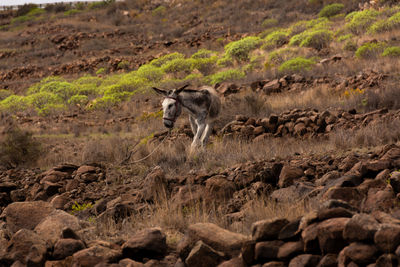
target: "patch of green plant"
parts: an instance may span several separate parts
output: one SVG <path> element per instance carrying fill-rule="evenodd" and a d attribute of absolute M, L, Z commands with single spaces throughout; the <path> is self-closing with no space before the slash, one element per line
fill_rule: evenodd
<path fill-rule="evenodd" d="M 186 57 L 182 54 L 177 52 L 174 52 L 160 57 L 152 60 L 149 64 L 158 67 L 160 67 L 169 61 L 179 58 L 184 58 Z"/>
<path fill-rule="evenodd" d="M 103 8 L 115 2 L 115 0 L 105 0 L 103 1 L 97 2 L 93 2 L 88 5 L 88 9 L 98 9 Z"/>
<path fill-rule="evenodd" d="M 226 55 L 221 58 L 217 60 L 216 65 L 219 67 L 226 67 L 233 66 L 233 62 L 234 63 L 232 58 L 227 55 Z"/>
<path fill-rule="evenodd" d="M 216 56 L 210 56 L 212 57 L 204 58 L 197 58 L 193 59 L 192 57 L 192 69 L 196 69 L 202 73 L 204 75 L 208 75 L 213 72 L 216 67 L 216 64 L 218 60 L 218 57 Z"/>
<path fill-rule="evenodd" d="M 333 34 L 332 31 L 324 29 L 311 29 L 313 30 L 308 30 L 294 36 L 290 39 L 289 45 L 296 45 L 302 47 L 311 47 L 319 50 L 325 47 L 329 46 L 330 43 L 332 39 Z"/>
<path fill-rule="evenodd" d="M 120 97 L 113 95 L 109 95 L 111 96 L 102 96 L 104 97 L 94 99 L 88 106 L 88 109 L 91 110 L 106 110 L 111 108 L 122 101 Z"/>
<path fill-rule="evenodd" d="M 344 34 L 346 35 L 342 35 L 337 38 L 337 41 L 342 42 L 353 38 L 355 36 L 352 34 Z"/>
<path fill-rule="evenodd" d="M 277 48 L 282 46 L 288 42 L 289 40 L 289 32 L 286 30 L 284 30 L 280 29 L 282 30 L 277 30 L 273 32 L 272 32 L 265 37 L 264 40 L 265 41 L 261 48 L 267 50 L 273 48 Z"/>
<path fill-rule="evenodd" d="M 37 86 L 31 87 L 28 90 L 28 94 L 30 95 L 35 93 L 46 92 L 54 94 L 61 98 L 62 100 L 67 101 L 72 95 L 76 94 L 76 90 L 77 88 L 71 83 L 64 81 L 51 81 L 47 83 L 41 83 L 41 86 Z"/>
<path fill-rule="evenodd" d="M 389 22 L 385 19 L 381 19 L 372 24 L 368 30 L 368 32 L 373 34 L 374 33 L 380 33 L 388 31 L 391 29 Z"/>
<path fill-rule="evenodd" d="M 74 95 L 68 100 L 68 104 L 74 106 L 80 106 L 84 107 L 85 106 L 89 103 L 89 99 L 87 95 Z"/>
<path fill-rule="evenodd" d="M 82 12 L 81 10 L 75 9 L 71 9 L 64 12 L 65 17 L 66 16 L 72 16 Z"/>
<path fill-rule="evenodd" d="M 25 15 L 19 16 L 11 20 L 11 24 L 20 24 L 29 21 L 34 20 L 38 17 L 47 12 L 43 9 L 39 8 L 33 8 Z"/>
<path fill-rule="evenodd" d="M 28 104 L 36 109 L 36 110 L 40 110 L 46 107 L 47 105 L 52 104 L 61 104 L 63 103 L 63 99 L 54 93 L 45 91 L 40 91 L 42 92 L 35 93 L 25 97 Z"/>
<path fill-rule="evenodd" d="M 164 71 L 162 69 L 151 64 L 145 64 L 147 65 L 142 65 L 136 72 L 137 77 L 145 79 L 149 81 L 150 82 L 154 82 L 154 83 L 158 82 L 162 79 L 164 75 Z"/>
<path fill-rule="evenodd" d="M 325 5 L 319 13 L 319 17 L 325 17 L 329 18 L 339 14 L 343 9 L 344 7 L 344 5 L 340 3 L 332 3 L 334 4 Z"/>
<path fill-rule="evenodd" d="M 303 57 L 295 57 L 297 58 L 290 59 L 281 64 L 281 66 L 277 69 L 281 72 L 291 72 L 306 71 L 311 70 L 311 68 L 315 65 L 315 61 L 311 59 L 307 59 Z"/>
<path fill-rule="evenodd" d="M 96 71 L 96 75 L 98 75 L 105 74 L 106 70 L 106 68 L 102 67 L 104 68 L 100 68 Z"/>
<path fill-rule="evenodd" d="M 151 134 L 141 139 L 139 143 L 141 145 L 146 145 L 150 140 L 154 138 L 154 133 L 151 133 Z"/>
<path fill-rule="evenodd" d="M 267 18 L 269 19 L 265 19 L 262 23 L 262 25 L 264 28 L 268 28 L 275 27 L 277 24 L 278 26 L 278 20 L 273 18 Z"/>
<path fill-rule="evenodd" d="M 368 43 L 367 43 L 358 48 L 355 54 L 357 58 L 364 58 L 362 59 L 370 58 L 374 58 L 380 55 L 384 51 L 386 44 L 381 42 L 370 42 Z"/>
<path fill-rule="evenodd" d="M 353 12 L 347 15 L 345 19 L 349 22 L 345 25 L 352 33 L 359 34 L 364 32 L 376 21 L 379 14 L 379 12 L 375 10 L 369 9 L 365 9 L 367 10 Z"/>
<path fill-rule="evenodd" d="M 214 51 L 209 50 L 205 49 L 201 49 L 196 52 L 197 53 L 192 54 L 191 58 L 194 59 L 203 59 L 210 58 L 214 56 L 215 56 L 216 52 Z"/>
<path fill-rule="evenodd" d="M 389 47 L 385 48 L 382 54 L 382 56 L 387 57 L 387 56 L 392 57 L 400 57 L 400 47 L 398 46 L 391 46 L 393 47 Z"/>
<path fill-rule="evenodd" d="M 267 61 L 264 66 L 268 69 L 268 68 L 278 66 L 282 64 L 284 62 L 288 60 L 297 56 L 298 54 L 298 48 L 286 47 L 288 48 L 283 48 L 275 50 L 268 54 Z"/>
<path fill-rule="evenodd" d="M 15 95 L 11 95 L 4 99 L 5 100 L 0 101 L 0 110 L 3 111 L 14 113 L 20 111 L 25 111 L 28 107 L 29 106 L 24 96 Z"/>
<path fill-rule="evenodd" d="M 129 69 L 130 65 L 129 61 L 125 60 L 122 60 L 122 61 L 118 63 L 117 68 L 120 69 L 125 69 L 125 70 Z"/>
<path fill-rule="evenodd" d="M 60 103 L 61 104 L 53 104 L 51 103 L 46 105 L 42 108 L 37 110 L 38 115 L 41 116 L 48 116 L 53 114 L 57 114 L 62 112 L 66 110 L 66 106 L 65 105 Z"/>
<path fill-rule="evenodd" d="M 93 206 L 93 204 L 89 202 L 90 203 L 86 203 L 80 204 L 76 201 L 75 201 L 71 208 L 72 209 L 71 214 L 73 215 L 78 212 L 83 211 L 87 209 L 91 209 Z"/>
<path fill-rule="evenodd" d="M 307 21 L 302 20 L 295 23 L 289 27 L 289 30 L 292 36 L 303 32 L 309 28 L 309 25 Z"/>
<path fill-rule="evenodd" d="M 14 168 L 22 165 L 31 164 L 35 163 L 39 157 L 40 154 L 42 153 L 41 144 L 34 138 L 32 133 L 15 127 L 9 130 L 6 134 L 4 139 L 0 143 L 0 164 L 8 168 Z"/>
<path fill-rule="evenodd" d="M 253 50 L 257 48 L 261 43 L 261 39 L 259 37 L 251 36 L 250 37 L 246 37 L 240 40 L 236 41 L 230 43 L 225 46 L 225 51 L 226 55 L 238 61 L 247 61 L 249 57 L 249 53 Z"/>
<path fill-rule="evenodd" d="M 351 51 L 353 52 L 357 50 L 358 49 L 357 44 L 353 39 L 348 39 L 350 40 L 347 40 L 343 46 L 343 49 L 347 51 Z"/>
<path fill-rule="evenodd" d="M 1 101 L 10 96 L 13 94 L 10 90 L 4 89 L 0 89 L 0 101 Z"/>
<path fill-rule="evenodd" d="M 185 72 L 187 73 L 191 71 L 194 60 L 195 59 L 188 58 L 190 59 L 182 58 L 178 58 L 174 59 L 165 63 L 165 64 L 161 66 L 161 69 L 166 73 L 172 73 Z"/>
<path fill-rule="evenodd" d="M 161 111 L 153 112 L 143 112 L 141 116 L 140 115 L 139 120 L 146 121 L 150 119 L 161 118 L 163 117 L 163 110 L 159 110 Z"/>
<path fill-rule="evenodd" d="M 152 11 L 152 15 L 158 17 L 165 15 L 166 11 L 167 8 L 164 6 L 161 5 L 159 6 Z"/>
<path fill-rule="evenodd" d="M 234 80 L 238 80 L 245 77 L 245 73 L 242 71 L 235 69 L 228 69 L 230 70 L 226 70 L 218 72 L 209 76 L 205 77 L 205 82 L 208 84 L 212 85 L 226 81 Z"/>

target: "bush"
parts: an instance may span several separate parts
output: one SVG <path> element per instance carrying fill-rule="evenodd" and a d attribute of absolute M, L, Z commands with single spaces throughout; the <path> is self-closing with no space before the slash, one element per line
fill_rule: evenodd
<path fill-rule="evenodd" d="M 193 59 L 200 59 L 211 58 L 215 53 L 216 55 L 216 52 L 209 50 L 205 49 L 201 49 L 199 50 L 190 57 Z"/>
<path fill-rule="evenodd" d="M 12 95 L 12 92 L 9 90 L 4 89 L 0 89 L 0 101 L 1 101 L 8 97 Z"/>
<path fill-rule="evenodd" d="M 39 7 L 35 4 L 25 4 L 18 8 L 17 12 L 16 10 L 16 15 L 17 17 L 26 15 L 27 14 L 31 11 L 31 10 L 36 9 Z"/>
<path fill-rule="evenodd" d="M 68 10 L 64 12 L 64 15 L 67 16 L 72 16 L 81 12 L 81 10 L 73 9 L 69 10 Z"/>
<path fill-rule="evenodd" d="M 356 34 L 359 34 L 363 32 L 375 22 L 379 13 L 378 11 L 374 10 L 367 9 L 367 10 L 353 12 L 346 16 L 346 20 L 349 21 L 346 25 L 347 28 L 352 32 Z"/>
<path fill-rule="evenodd" d="M 287 43 L 289 40 L 289 34 L 287 30 L 277 30 L 267 35 L 264 40 L 265 40 L 265 42 L 262 46 L 263 49 L 268 49 L 280 47 Z"/>
<path fill-rule="evenodd" d="M 237 80 L 243 78 L 245 75 L 245 73 L 239 70 L 233 69 L 228 70 L 222 71 L 206 77 L 205 78 L 206 83 L 212 85 L 226 81 L 231 80 Z"/>
<path fill-rule="evenodd" d="M 334 4 L 326 5 L 319 13 L 319 17 L 325 17 L 329 18 L 334 16 L 338 14 L 343 10 L 344 6 L 343 4 L 337 3 L 332 3 Z"/>
<path fill-rule="evenodd" d="M 332 39 L 333 34 L 331 31 L 324 29 L 315 29 L 317 30 L 312 29 L 296 35 L 291 38 L 289 44 L 292 45 L 297 45 L 301 47 L 310 47 L 319 50 L 323 48 L 328 47 Z"/>
<path fill-rule="evenodd" d="M 176 52 L 174 53 L 168 54 L 164 56 L 158 58 L 151 61 L 150 64 L 151 65 L 158 67 L 160 67 L 166 63 L 166 62 L 179 58 L 184 58 L 184 55 L 180 53 Z"/>
<path fill-rule="evenodd" d="M 369 33 L 380 33 L 385 32 L 390 30 L 390 25 L 387 20 L 383 19 L 385 20 L 380 20 L 372 24 L 368 30 Z"/>
<path fill-rule="evenodd" d="M 232 42 L 226 45 L 225 48 L 226 55 L 231 58 L 235 59 L 238 61 L 247 61 L 249 58 L 249 54 L 252 50 L 256 49 L 261 42 L 261 40 L 259 37 L 249 36 L 251 37 L 246 37 L 240 40 Z"/>
<path fill-rule="evenodd" d="M 266 68 L 277 66 L 290 59 L 296 57 L 296 56 L 298 53 L 298 48 L 282 48 L 269 53 L 266 64 L 265 65 Z"/>
<path fill-rule="evenodd" d="M 85 95 L 74 95 L 68 100 L 68 104 L 75 106 L 86 106 L 88 104 L 89 100 L 87 96 Z"/>
<path fill-rule="evenodd" d="M 398 46 L 393 46 L 395 47 L 391 47 L 385 48 L 385 49 L 382 54 L 382 56 L 397 57 L 399 57 L 400 55 L 400 47 Z"/>
<path fill-rule="evenodd" d="M 226 55 L 225 56 L 219 59 L 218 59 L 216 63 L 218 67 L 226 67 L 233 66 L 233 59 L 230 57 Z"/>
<path fill-rule="evenodd" d="M 130 65 L 129 61 L 125 60 L 122 60 L 122 61 L 118 63 L 117 68 L 119 69 L 123 69 L 128 70 L 130 66 Z"/>
<path fill-rule="evenodd" d="M 291 59 L 281 64 L 281 65 L 278 70 L 281 72 L 294 72 L 308 70 L 306 71 L 310 70 L 315 63 L 316 62 L 311 59 L 307 59 L 302 57 L 298 57 Z"/>
<path fill-rule="evenodd" d="M 142 65 L 136 72 L 137 77 L 143 78 L 149 81 L 150 82 L 154 82 L 154 83 L 158 82 L 163 78 L 164 74 L 163 70 L 153 65 L 147 64 L 146 65 Z"/>
<path fill-rule="evenodd" d="M 177 58 L 167 62 L 163 65 L 161 67 L 162 70 L 167 73 L 189 72 L 192 70 L 193 60 L 194 59 Z"/>
<path fill-rule="evenodd" d="M 353 52 L 357 50 L 358 49 L 357 47 L 357 43 L 352 39 L 350 39 L 346 41 L 343 47 L 343 49 L 347 51 L 351 51 Z"/>
<path fill-rule="evenodd" d="M 338 41 L 341 42 L 348 40 L 353 38 L 355 36 L 352 34 L 345 34 L 347 35 L 343 35 L 337 38 Z"/>
<path fill-rule="evenodd" d="M 111 108 L 117 104 L 121 101 L 119 97 L 115 97 L 115 95 L 111 95 L 113 96 L 103 96 L 102 98 L 98 98 L 93 101 L 89 106 L 88 109 L 99 110 L 106 110 Z"/>
<path fill-rule="evenodd" d="M 371 43 L 367 43 L 358 48 L 355 54 L 357 58 L 362 58 L 366 59 L 367 58 L 374 58 L 378 56 L 383 52 L 385 48 L 385 44 L 381 42 L 369 42 Z"/>
<path fill-rule="evenodd" d="M 0 164 L 9 168 L 14 168 L 18 166 L 24 165 L 28 165 L 36 162 L 38 158 L 42 152 L 40 143 L 33 138 L 33 134 L 30 132 L 22 130 L 18 128 L 13 128 L 7 132 L 4 140 L 0 144 Z"/>
<path fill-rule="evenodd" d="M 45 91 L 33 94 L 26 97 L 27 104 L 33 107 L 40 113 L 41 110 L 46 108 L 47 105 L 63 104 L 63 99 L 61 98 L 57 95 L 53 93 Z"/>
<path fill-rule="evenodd" d="M 20 24 L 24 22 L 36 19 L 36 17 L 37 17 L 46 12 L 44 9 L 38 8 L 32 8 L 27 14 L 14 18 L 11 20 L 11 24 Z"/>
<path fill-rule="evenodd" d="M 273 18 L 268 18 L 270 19 L 266 19 L 262 22 L 262 26 L 265 28 L 276 27 L 274 26 L 278 25 L 278 20 Z"/>
<path fill-rule="evenodd" d="M 28 106 L 28 104 L 25 98 L 25 97 L 17 95 L 10 95 L 10 96 L 1 101 L 0 102 L 0 110 L 11 112 L 25 111 Z"/>
<path fill-rule="evenodd" d="M 208 75 L 214 71 L 218 58 L 217 56 L 213 56 L 209 58 L 202 58 L 192 59 L 192 68 L 195 69 L 199 70 L 203 75 Z"/>

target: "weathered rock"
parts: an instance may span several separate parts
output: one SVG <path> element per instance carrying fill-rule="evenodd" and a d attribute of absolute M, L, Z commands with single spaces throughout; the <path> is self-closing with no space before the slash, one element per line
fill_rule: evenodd
<path fill-rule="evenodd" d="M 58 260 L 63 259 L 69 256 L 71 256 L 76 252 L 85 248 L 85 247 L 84 243 L 80 240 L 72 239 L 60 239 L 55 243 L 54 247 L 53 254 L 52 253 L 54 259 Z"/>
<path fill-rule="evenodd" d="M 198 223 L 188 226 L 188 234 L 190 238 L 197 241 L 201 240 L 216 250 L 229 254 L 234 254 L 239 251 L 244 242 L 248 241 L 249 239 L 248 237 L 241 234 L 231 232 L 216 225 L 211 223 Z"/>
<path fill-rule="evenodd" d="M 399 264 L 399 259 L 396 255 L 392 254 L 383 254 L 378 258 L 376 262 L 375 267 L 397 267 Z"/>
<path fill-rule="evenodd" d="M 394 203 L 395 195 L 392 188 L 388 186 L 384 190 L 380 190 L 373 188 L 369 190 L 367 197 L 362 206 L 362 211 L 368 213 L 369 213 L 375 210 L 379 210 L 387 212 L 393 207 Z"/>
<path fill-rule="evenodd" d="M 329 188 L 329 189 L 322 197 L 323 199 L 328 200 L 341 200 L 347 202 L 352 205 L 358 207 L 359 207 L 360 204 L 364 197 L 362 193 L 355 187 L 332 187 L 334 188 Z"/>
<path fill-rule="evenodd" d="M 256 242 L 252 240 L 244 243 L 241 249 L 241 257 L 243 261 L 246 265 L 250 266 L 254 263 L 255 255 L 255 246 Z"/>
<path fill-rule="evenodd" d="M 378 249 L 373 245 L 369 245 L 361 243 L 355 242 L 357 243 L 352 243 L 348 246 L 344 248 L 344 252 L 345 256 L 349 258 L 354 262 L 360 265 L 364 266 L 368 264 L 369 263 L 375 262 L 377 253 L 378 253 Z"/>
<path fill-rule="evenodd" d="M 387 253 L 390 252 L 394 252 L 396 248 L 400 245 L 400 226 L 397 225 L 383 224 L 379 230 L 375 233 L 374 237 L 374 241 L 377 247 L 382 251 Z"/>
<path fill-rule="evenodd" d="M 288 242 L 280 246 L 277 256 L 280 259 L 290 259 L 304 252 L 303 248 L 304 248 L 303 242 L 301 241 L 296 241 L 294 242 Z"/>
<path fill-rule="evenodd" d="M 47 249 L 46 241 L 34 232 L 30 230 L 26 229 L 21 229 L 14 234 L 9 242 L 4 255 L 1 256 L 0 263 L 6 263 L 5 266 L 10 266 L 13 261 L 19 261 L 30 266 L 38 266 L 43 265 L 46 257 Z"/>
<path fill-rule="evenodd" d="M 35 202 L 16 202 L 12 203 L 5 208 L 1 216 L 5 218 L 7 223 L 7 227 L 10 231 L 14 233 L 22 228 L 32 230 L 46 217 L 55 210 L 53 206 L 49 203 L 41 201 L 37 201 Z"/>
<path fill-rule="evenodd" d="M 9 182 L 1 182 L 0 185 L 0 191 L 1 193 L 5 192 L 3 193 L 8 193 L 16 189 L 17 189 L 17 185 L 15 183 Z"/>
<path fill-rule="evenodd" d="M 119 266 L 122 267 L 144 267 L 145 265 L 143 263 L 135 261 L 131 259 L 127 258 L 123 259 L 119 261 Z"/>
<path fill-rule="evenodd" d="M 187 266 L 200 267 L 216 266 L 222 261 L 224 257 L 223 253 L 216 251 L 212 248 L 209 246 L 205 244 L 200 240 L 195 245 L 189 254 L 185 261 L 187 265 Z"/>
<path fill-rule="evenodd" d="M 304 198 L 308 193 L 312 192 L 315 188 L 314 186 L 300 182 L 294 182 L 294 184 L 288 187 L 275 190 L 274 190 L 270 196 L 270 198 L 279 203 L 290 203 L 298 201 L 300 199 Z"/>
<path fill-rule="evenodd" d="M 126 242 L 122 246 L 122 252 L 124 257 L 133 259 L 141 262 L 144 258 L 150 258 L 154 259 L 162 258 L 165 254 L 167 249 L 166 240 L 166 236 L 157 228 L 150 228 L 142 231 L 136 234 L 132 237 Z"/>
<path fill-rule="evenodd" d="M 240 257 L 236 257 L 234 258 L 230 259 L 232 260 L 225 261 L 218 265 L 218 267 L 244 267 L 248 266 L 246 265 L 245 264 Z"/>
<path fill-rule="evenodd" d="M 379 223 L 370 215 L 362 213 L 356 214 L 346 223 L 343 233 L 343 238 L 351 242 L 356 241 L 373 240 L 376 232 L 379 228 Z"/>
<path fill-rule="evenodd" d="M 336 207 L 338 208 L 324 209 L 320 209 L 318 212 L 318 220 L 322 221 L 325 220 L 332 218 L 343 217 L 348 217 L 348 218 L 352 217 L 354 213 L 346 209 L 341 207 Z"/>
<path fill-rule="evenodd" d="M 337 255 L 335 254 L 326 254 L 320 261 L 317 267 L 337 267 L 338 265 L 337 259 Z"/>
<path fill-rule="evenodd" d="M 142 191 L 142 196 L 143 200 L 148 201 L 156 201 L 165 196 L 168 195 L 168 185 L 166 177 L 164 172 L 160 166 L 156 166 L 146 177 L 143 182 Z"/>
<path fill-rule="evenodd" d="M 338 253 L 345 246 L 347 242 L 343 238 L 343 231 L 346 224 L 350 219 L 348 218 L 332 218 L 321 222 L 318 226 L 318 237 L 320 248 L 323 253 Z"/>
<path fill-rule="evenodd" d="M 61 236 L 64 228 L 70 228 L 75 231 L 77 231 L 81 229 L 79 221 L 76 217 L 65 212 L 61 210 L 55 210 L 40 222 L 34 229 L 36 233 L 37 233 L 48 242 L 53 245 L 54 245 Z"/>
<path fill-rule="evenodd" d="M 292 221 L 285 225 L 280 231 L 278 237 L 278 239 L 283 240 L 291 240 L 296 238 L 299 234 L 298 229 L 299 229 L 300 219 L 298 219 L 293 221 Z"/>
<path fill-rule="evenodd" d="M 50 203 L 52 204 L 54 208 L 59 209 L 64 209 L 67 203 L 69 203 L 71 200 L 65 195 L 58 195 L 53 198 Z"/>
<path fill-rule="evenodd" d="M 304 251 L 307 252 L 312 253 L 321 251 L 320 250 L 318 240 L 318 225 L 319 224 L 315 223 L 308 226 L 303 230 L 301 234 L 304 245 Z"/>
<path fill-rule="evenodd" d="M 322 257 L 318 255 L 304 254 L 302 255 L 300 255 L 292 259 L 289 264 L 289 267 L 312 267 L 317 266 L 321 258 Z"/>
<path fill-rule="evenodd" d="M 264 241 L 276 239 L 278 236 L 283 227 L 289 223 L 289 221 L 285 219 L 280 219 L 276 218 L 274 219 L 270 219 L 259 221 L 253 223 L 251 231 L 252 231 L 252 236 L 253 240 L 258 241 Z"/>
<path fill-rule="evenodd" d="M 208 179 L 207 178 L 206 185 L 206 192 L 210 200 L 229 200 L 233 195 L 236 189 L 234 183 L 230 181 L 228 181 L 225 177 L 221 176 L 215 176 Z"/>
<path fill-rule="evenodd" d="M 105 262 L 108 263 L 118 262 L 122 258 L 122 254 L 120 250 L 114 249 L 107 246 L 102 245 L 98 244 L 93 246 L 86 249 L 81 250 L 73 254 L 73 262 L 74 266 L 86 267 L 90 267 L 95 266 L 99 263 Z"/>
<path fill-rule="evenodd" d="M 255 260 L 259 262 L 265 262 L 265 261 L 277 259 L 277 254 L 278 256 L 279 248 L 285 243 L 282 241 L 274 240 L 276 241 L 265 241 L 256 243 L 255 250 Z"/>
<path fill-rule="evenodd" d="M 316 180 L 315 183 L 317 186 L 321 186 L 325 185 L 329 182 L 333 180 L 337 179 L 341 176 L 340 175 L 338 171 L 330 171 L 322 176 L 321 178 Z"/>
<path fill-rule="evenodd" d="M 279 179 L 278 186 L 281 188 L 287 187 L 293 184 L 294 180 L 301 178 L 304 174 L 304 172 L 302 168 L 285 165 L 282 169 L 280 174 Z"/>

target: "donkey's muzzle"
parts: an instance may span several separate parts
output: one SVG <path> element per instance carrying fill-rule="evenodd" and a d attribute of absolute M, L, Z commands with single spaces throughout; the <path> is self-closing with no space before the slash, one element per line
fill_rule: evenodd
<path fill-rule="evenodd" d="M 173 128 L 174 124 L 174 122 L 167 120 L 163 120 L 164 126 L 168 128 Z"/>

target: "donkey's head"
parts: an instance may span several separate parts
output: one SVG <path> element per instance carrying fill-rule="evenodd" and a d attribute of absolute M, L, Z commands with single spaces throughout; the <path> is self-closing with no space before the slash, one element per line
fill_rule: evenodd
<path fill-rule="evenodd" d="M 178 89 L 175 89 L 167 91 L 163 90 L 153 87 L 153 90 L 159 94 L 163 95 L 164 99 L 162 104 L 163 108 L 163 121 L 164 125 L 168 128 L 173 128 L 175 122 L 177 118 L 178 118 L 182 111 L 182 104 L 179 95 L 188 85 L 186 85 Z"/>

